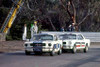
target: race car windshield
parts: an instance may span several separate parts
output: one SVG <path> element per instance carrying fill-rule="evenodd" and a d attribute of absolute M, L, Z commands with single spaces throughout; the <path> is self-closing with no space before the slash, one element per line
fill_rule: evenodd
<path fill-rule="evenodd" d="M 53 40 L 53 36 L 51 35 L 35 35 L 33 38 L 33 40 Z"/>
<path fill-rule="evenodd" d="M 64 40 L 67 39 L 76 39 L 76 35 L 74 34 L 67 34 L 59 36 Z"/>

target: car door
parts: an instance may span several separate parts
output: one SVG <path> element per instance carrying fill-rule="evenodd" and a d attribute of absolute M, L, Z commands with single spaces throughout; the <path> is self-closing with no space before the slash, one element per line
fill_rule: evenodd
<path fill-rule="evenodd" d="M 59 49 L 58 46 L 59 42 L 58 44 L 58 39 L 56 35 L 54 35 L 54 49 L 56 53 Z"/>
<path fill-rule="evenodd" d="M 77 35 L 79 45 L 76 47 L 80 48 L 84 48 L 85 46 L 85 42 L 83 37 L 80 33 L 79 35 Z"/>

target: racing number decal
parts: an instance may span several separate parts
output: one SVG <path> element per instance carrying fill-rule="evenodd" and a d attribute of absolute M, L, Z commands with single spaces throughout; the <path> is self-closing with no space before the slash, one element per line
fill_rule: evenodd
<path fill-rule="evenodd" d="M 60 44 L 54 44 L 54 49 L 56 49 L 60 48 Z"/>
<path fill-rule="evenodd" d="M 54 49 L 58 48 L 57 47 L 55 43 L 54 45 Z"/>
<path fill-rule="evenodd" d="M 60 48 L 60 44 L 58 44 L 58 48 Z"/>

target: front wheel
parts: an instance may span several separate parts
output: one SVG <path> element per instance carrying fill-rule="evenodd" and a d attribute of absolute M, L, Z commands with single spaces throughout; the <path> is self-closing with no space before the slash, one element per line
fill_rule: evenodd
<path fill-rule="evenodd" d="M 51 51 L 50 56 L 54 56 L 55 54 L 54 50 L 52 50 L 52 53 Z"/>

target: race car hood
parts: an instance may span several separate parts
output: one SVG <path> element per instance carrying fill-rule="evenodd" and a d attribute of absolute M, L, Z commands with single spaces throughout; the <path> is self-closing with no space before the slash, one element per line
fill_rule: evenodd
<path fill-rule="evenodd" d="M 51 43 L 53 41 L 49 40 L 45 40 L 47 41 L 35 41 L 32 43 Z"/>
<path fill-rule="evenodd" d="M 29 41 L 24 43 L 26 44 L 37 43 L 52 43 L 54 41 L 49 40 L 43 41 L 39 40 L 41 41 L 34 40 L 36 41 Z"/>

